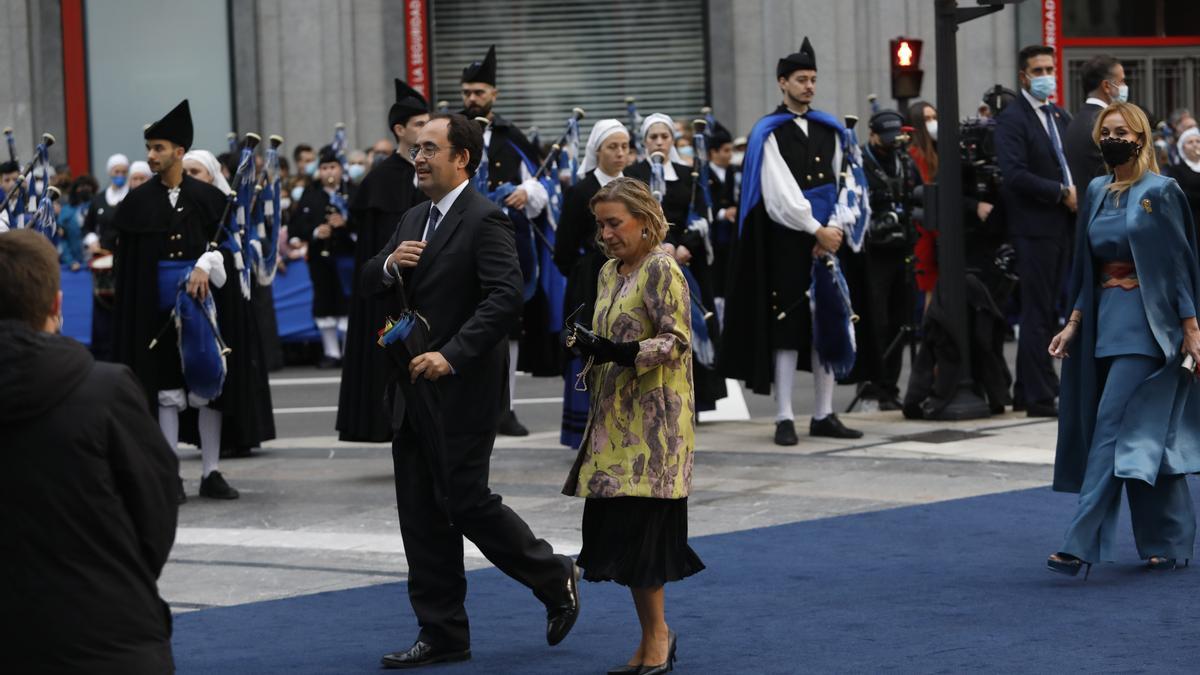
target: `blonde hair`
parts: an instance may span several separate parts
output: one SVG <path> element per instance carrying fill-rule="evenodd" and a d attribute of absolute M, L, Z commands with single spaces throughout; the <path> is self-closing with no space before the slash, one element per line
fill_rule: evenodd
<path fill-rule="evenodd" d="M 620 203 L 641 223 L 646 235 L 648 250 L 652 250 L 662 244 L 668 232 L 669 227 L 659 202 L 654 198 L 646 184 L 639 180 L 627 177 L 618 177 L 602 187 L 590 200 L 589 207 L 594 215 L 596 204 L 605 202 Z M 597 228 L 595 237 L 598 248 L 608 257 L 612 257 L 600 235 L 600 228 Z"/>
<path fill-rule="evenodd" d="M 1149 120 L 1143 110 L 1133 103 L 1116 101 L 1110 104 L 1097 115 L 1092 132 L 1093 141 L 1099 146 L 1101 138 L 1101 131 L 1104 121 L 1110 114 L 1117 113 L 1121 115 L 1130 131 L 1141 137 L 1141 146 L 1136 157 L 1131 177 L 1126 180 L 1115 180 L 1115 169 L 1109 168 L 1109 172 L 1114 174 L 1114 181 L 1107 187 L 1108 191 L 1115 193 L 1118 203 L 1120 194 L 1126 191 L 1148 172 L 1159 173 Z"/>

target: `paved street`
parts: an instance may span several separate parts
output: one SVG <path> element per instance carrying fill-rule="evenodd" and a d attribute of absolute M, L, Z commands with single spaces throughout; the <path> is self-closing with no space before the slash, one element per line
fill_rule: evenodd
<path fill-rule="evenodd" d="M 338 443 L 333 429 L 338 388 L 337 373 L 292 367 L 271 377 L 279 438 L 248 459 L 223 461 L 222 470 L 243 495 L 239 502 L 215 502 L 196 498 L 200 468 L 199 453 L 190 448 L 183 451 L 182 471 L 191 500 L 181 508 L 176 544 L 159 586 L 176 613 L 404 580 L 406 568 L 397 522 L 389 445 Z M 842 418 L 867 434 L 853 443 L 811 439 L 804 435 L 806 418 L 798 423 L 803 442 L 789 449 L 771 444 L 773 401 L 747 393 L 744 400 L 752 421 L 706 422 L 699 426 L 695 478 L 689 506 L 691 535 L 700 536 L 1039 486 L 1049 482 L 1056 423 L 1011 415 L 964 423 L 907 422 L 897 413 L 853 413 Z M 559 491 L 574 454 L 558 444 L 561 381 L 520 377 L 517 390 L 517 412 L 532 433 L 526 438 L 500 438 L 493 455 L 491 485 L 538 533 L 563 552 L 578 552 L 582 500 L 562 496 Z M 795 393 L 797 410 L 808 410 L 812 380 L 801 375 Z M 489 566 L 476 549 L 467 544 L 468 569 Z M 842 410 L 854 395 L 851 387 L 840 387 L 835 402 Z M 1035 547 L 1031 565 L 1057 542 L 1046 541 Z"/>

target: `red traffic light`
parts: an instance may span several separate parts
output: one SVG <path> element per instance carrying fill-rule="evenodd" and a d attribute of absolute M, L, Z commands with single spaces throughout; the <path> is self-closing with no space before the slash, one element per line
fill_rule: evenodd
<path fill-rule="evenodd" d="M 891 65 L 893 71 L 908 71 L 920 69 L 920 59 L 923 40 L 899 37 L 890 41 Z"/>

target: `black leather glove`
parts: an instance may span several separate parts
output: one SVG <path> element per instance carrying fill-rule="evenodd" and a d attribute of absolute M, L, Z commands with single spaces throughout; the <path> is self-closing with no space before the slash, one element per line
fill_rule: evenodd
<path fill-rule="evenodd" d="M 606 338 L 594 336 L 590 339 L 581 339 L 574 345 L 584 357 L 592 356 L 595 364 L 613 362 L 624 367 L 633 367 L 639 348 L 639 343 L 635 341 L 616 343 Z"/>

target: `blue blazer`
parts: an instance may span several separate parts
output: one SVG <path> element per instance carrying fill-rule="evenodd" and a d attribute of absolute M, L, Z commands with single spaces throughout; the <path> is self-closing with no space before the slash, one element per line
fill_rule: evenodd
<path fill-rule="evenodd" d="M 1066 206 L 1060 203 L 1060 192 L 1064 179 L 1051 142 L 1041 122 L 1042 112 L 1034 109 L 1022 94 L 1018 94 L 1015 100 L 1001 111 L 996 120 L 995 147 L 1002 178 L 1000 195 L 1005 211 L 1010 236 L 1041 238 L 1059 238 L 1069 232 L 1072 216 Z M 1071 116 L 1061 108 L 1051 103 L 1060 141 L 1064 143 Z M 1085 186 L 1078 186 L 1076 195 L 1081 197 Z"/>
<path fill-rule="evenodd" d="M 1158 476 L 1200 472 L 1200 382 L 1181 368 L 1182 318 L 1195 315 L 1195 303 L 1200 294 L 1200 275 L 1194 226 L 1184 193 L 1175 180 L 1149 172 L 1121 196 L 1134 263 L 1148 323 L 1164 358 L 1162 367 L 1138 385 L 1124 413 L 1115 450 L 1115 475 L 1121 478 L 1141 480 L 1153 485 Z M 1103 202 L 1111 177 L 1104 176 L 1093 179 L 1080 202 L 1070 297 L 1083 312 L 1080 327 L 1062 367 L 1060 414 L 1053 486 L 1056 491 L 1080 492 L 1102 392 L 1095 356 L 1098 277 L 1088 240 L 1088 226 Z"/>

